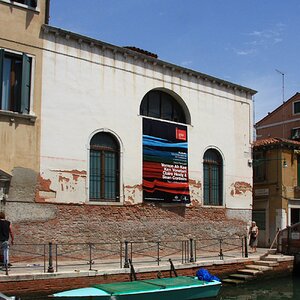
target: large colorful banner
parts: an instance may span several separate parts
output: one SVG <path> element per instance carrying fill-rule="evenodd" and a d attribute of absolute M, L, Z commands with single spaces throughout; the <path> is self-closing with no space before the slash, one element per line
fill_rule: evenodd
<path fill-rule="evenodd" d="M 190 203 L 188 179 L 188 154 L 187 127 L 183 125 L 179 125 L 145 118 L 143 118 L 143 197 L 144 201 L 157 201 L 183 203 Z"/>

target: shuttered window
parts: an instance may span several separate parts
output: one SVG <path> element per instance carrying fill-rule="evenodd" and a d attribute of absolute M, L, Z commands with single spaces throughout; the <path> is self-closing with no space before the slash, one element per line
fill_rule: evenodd
<path fill-rule="evenodd" d="M 208 205 L 219 206 L 223 204 L 223 163 L 222 158 L 218 151 L 210 149 L 205 152 L 204 157 L 203 165 L 204 183 L 203 188 L 204 186 L 204 205 Z"/>
<path fill-rule="evenodd" d="M 89 196 L 91 201 L 119 201 L 119 156 L 120 154 L 119 145 L 116 139 L 111 134 L 102 132 L 95 135 L 92 139 L 90 143 L 90 161 Z"/>
<path fill-rule="evenodd" d="M 0 109 L 3 110 L 27 114 L 30 112 L 30 100 L 31 78 L 31 58 L 25 54 L 19 55 L 5 51 L 2 48 L 0 51 Z"/>

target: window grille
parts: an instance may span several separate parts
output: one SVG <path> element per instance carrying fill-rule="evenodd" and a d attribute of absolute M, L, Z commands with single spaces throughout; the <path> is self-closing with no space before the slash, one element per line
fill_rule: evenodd
<path fill-rule="evenodd" d="M 209 205 L 218 206 L 223 204 L 223 164 L 221 156 L 215 149 L 210 149 L 205 152 L 204 157 L 203 170 L 204 168 L 204 205 Z"/>
<path fill-rule="evenodd" d="M 119 145 L 115 138 L 109 133 L 97 133 L 92 139 L 90 143 L 90 161 L 89 196 L 91 201 L 119 201 L 119 153 L 120 155 Z"/>

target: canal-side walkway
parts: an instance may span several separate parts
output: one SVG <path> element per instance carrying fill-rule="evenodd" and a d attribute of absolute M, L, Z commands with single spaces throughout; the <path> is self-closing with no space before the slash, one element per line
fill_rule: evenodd
<path fill-rule="evenodd" d="M 125 268 L 117 263 L 107 261 L 100 265 L 94 264 L 91 269 L 89 264 L 84 265 L 73 262 L 70 264 L 60 265 L 57 272 L 54 270 L 44 270 L 43 262 L 25 266 L 14 264 L 9 270 L 7 276 L 5 270 L 1 271 L 0 276 L 0 291 L 12 295 L 17 291 L 20 294 L 44 292 L 50 294 L 54 292 L 74 288 L 88 286 L 99 283 L 118 281 L 126 281 L 130 280 L 130 268 Z M 176 257 L 173 257 L 174 265 L 179 275 L 185 275 L 194 276 L 199 268 L 206 268 L 213 274 L 222 278 L 226 277 L 249 264 L 272 255 L 267 253 L 269 249 L 259 248 L 256 253 L 249 253 L 247 257 L 241 257 L 240 252 L 235 255 L 225 256 L 221 259 L 217 255 L 216 257 L 202 258 L 194 262 L 182 263 L 176 262 Z M 136 259 L 133 263 L 138 279 L 151 278 L 158 276 L 166 277 L 170 276 L 170 263 L 167 261 L 161 261 L 159 265 L 152 262 Z M 291 268 L 293 265 L 293 257 L 279 254 L 272 256 L 278 258 L 283 264 L 281 269 Z"/>
<path fill-rule="evenodd" d="M 35 276 L 41 278 L 63 276 L 73 276 L 87 274 L 103 274 L 126 273 L 130 273 L 130 268 L 121 267 L 119 262 L 107 259 L 108 260 L 93 264 L 91 269 L 88 263 L 84 264 L 80 261 L 71 261 L 62 263 L 58 266 L 54 263 L 51 269 L 42 262 L 28 263 L 13 263 L 9 268 L 7 273 L 4 267 L 0 269 L 0 282 L 16 278 L 19 280 L 24 277 L 28 276 L 30 277 Z M 230 256 L 225 256 L 221 259 L 217 255 L 213 257 L 204 255 L 201 258 L 194 262 L 182 263 L 177 263 L 181 259 L 176 256 L 170 256 L 176 266 L 176 269 L 184 269 L 191 266 L 199 266 L 203 267 L 207 266 L 237 263 L 257 260 L 268 253 L 268 249 L 262 248 L 258 248 L 256 253 L 248 253 L 248 257 L 241 257 L 240 252 L 232 252 Z M 155 270 L 159 271 L 168 269 L 170 268 L 170 264 L 168 260 L 164 260 L 160 261 L 159 265 L 153 261 L 148 261 L 144 258 L 136 259 L 133 262 L 134 267 L 137 272 L 147 270 Z"/>

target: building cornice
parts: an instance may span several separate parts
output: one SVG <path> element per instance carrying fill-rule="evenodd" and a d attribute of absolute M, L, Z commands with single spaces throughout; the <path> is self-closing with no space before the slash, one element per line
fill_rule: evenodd
<path fill-rule="evenodd" d="M 127 48 L 114 45 L 95 39 L 75 33 L 59 28 L 47 25 L 43 25 L 42 29 L 45 34 L 55 34 L 56 36 L 60 36 L 66 39 L 71 39 L 75 40 L 79 43 L 85 43 L 92 47 L 98 47 L 104 50 L 111 50 L 114 54 L 119 53 L 126 57 L 130 56 L 135 60 L 139 59 L 146 63 L 150 64 L 164 68 L 169 68 L 173 72 L 177 72 L 206 81 L 235 90 L 236 91 L 243 92 L 251 96 L 252 96 L 258 92 L 254 90 L 237 84 L 236 84 L 202 73 L 186 68 L 164 61 L 160 60 L 156 58 Z"/>

